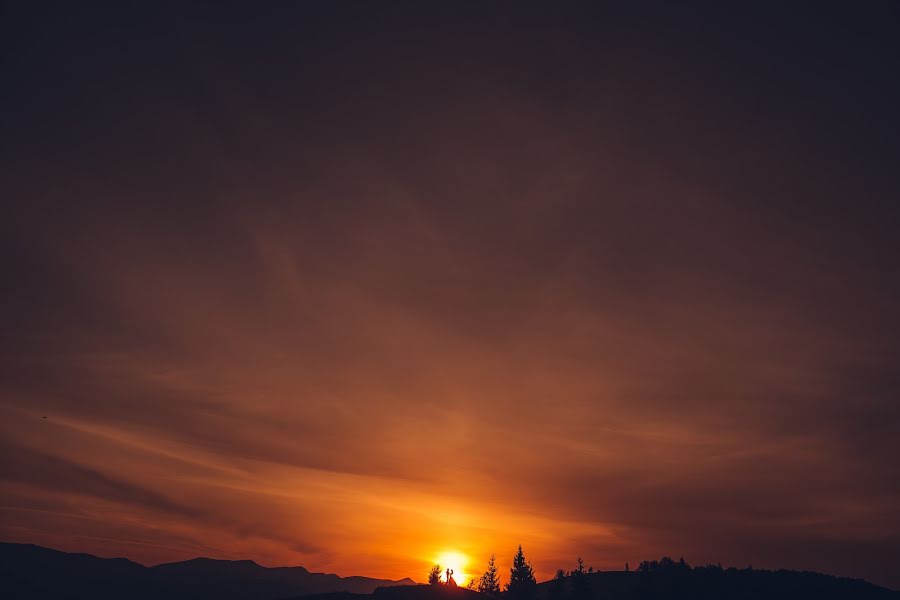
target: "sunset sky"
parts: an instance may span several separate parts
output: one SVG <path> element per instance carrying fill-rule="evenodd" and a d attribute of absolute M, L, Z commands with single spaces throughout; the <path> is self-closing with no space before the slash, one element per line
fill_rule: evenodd
<path fill-rule="evenodd" d="M 823 13 L 817 3 L 754 9 L 627 8 L 633 3 L 546 5 L 510 2 L 414 3 L 169 3 L 12 3 L 0 18 L 0 191 L 0 540 L 158 563 L 209 555 L 351 575 L 425 580 L 430 566 L 448 552 L 470 559 L 463 572 L 479 574 L 493 551 L 504 576 L 519 542 L 542 580 L 581 557 L 596 569 L 618 569 L 667 554 L 695 563 L 818 570 L 900 588 L 900 86 L 898 12 L 892 2 Z"/>

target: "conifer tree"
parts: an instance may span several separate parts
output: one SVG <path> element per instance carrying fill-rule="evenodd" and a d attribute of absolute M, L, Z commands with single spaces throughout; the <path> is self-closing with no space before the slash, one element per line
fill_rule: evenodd
<path fill-rule="evenodd" d="M 515 598 L 522 599 L 533 598 L 536 588 L 536 580 L 533 571 L 533 567 L 525 558 L 522 546 L 519 545 L 518 550 L 513 560 L 512 568 L 510 570 L 510 578 L 505 589 Z"/>
<path fill-rule="evenodd" d="M 443 582 L 441 581 L 442 571 L 440 564 L 435 564 L 429 572 L 428 579 L 428 585 L 439 585 Z"/>
<path fill-rule="evenodd" d="M 493 553 L 489 559 L 487 571 L 480 577 L 477 589 L 479 592 L 493 594 L 498 594 L 500 591 L 500 586 L 498 570 L 495 563 L 496 558 Z"/>
<path fill-rule="evenodd" d="M 585 574 L 585 567 L 583 559 L 579 556 L 577 560 L 576 568 L 572 571 L 572 575 L 577 576 L 581 576 Z"/>
<path fill-rule="evenodd" d="M 568 573 L 563 569 L 558 569 L 550 585 L 550 593 L 549 597 L 553 599 L 561 598 L 564 594 L 564 590 L 568 587 Z"/>
<path fill-rule="evenodd" d="M 571 573 L 572 582 L 572 589 L 573 595 L 576 600 L 586 598 L 588 594 L 588 584 L 586 578 L 587 573 L 583 559 L 578 556 L 576 567 Z"/>

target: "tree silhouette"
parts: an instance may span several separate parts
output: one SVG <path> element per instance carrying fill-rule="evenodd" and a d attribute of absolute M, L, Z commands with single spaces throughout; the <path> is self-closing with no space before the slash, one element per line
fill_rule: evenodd
<path fill-rule="evenodd" d="M 435 564 L 429 572 L 428 579 L 428 585 L 439 585 L 443 582 L 441 581 L 442 571 L 440 564 Z"/>
<path fill-rule="evenodd" d="M 572 588 L 573 596 L 577 599 L 581 599 L 588 596 L 588 583 L 586 577 L 587 571 L 583 559 L 579 556 L 577 560 L 576 568 L 571 571 L 570 575 L 572 582 Z"/>
<path fill-rule="evenodd" d="M 567 586 L 568 573 L 563 569 L 558 569 L 550 585 L 550 593 L 549 597 L 554 599 L 562 597 Z"/>
<path fill-rule="evenodd" d="M 570 573 L 574 576 L 583 576 L 586 572 L 585 567 L 583 559 L 579 556 L 577 560 L 576 568 Z"/>
<path fill-rule="evenodd" d="M 507 584 L 506 589 L 510 596 L 519 599 L 526 599 L 534 597 L 536 588 L 536 581 L 532 566 L 525 558 L 522 546 L 519 545 L 518 550 L 513 560 L 512 568 L 510 570 L 510 578 Z"/>
<path fill-rule="evenodd" d="M 497 594 L 500 592 L 500 586 L 498 570 L 495 563 L 496 558 L 494 554 L 492 554 L 489 560 L 487 569 L 480 578 L 477 586 L 477 590 L 482 593 Z"/>
<path fill-rule="evenodd" d="M 647 561 L 642 561 L 638 568 L 638 572 L 644 573 L 661 572 L 669 572 L 691 570 L 682 557 L 677 563 L 671 557 L 665 556 L 658 560 Z"/>

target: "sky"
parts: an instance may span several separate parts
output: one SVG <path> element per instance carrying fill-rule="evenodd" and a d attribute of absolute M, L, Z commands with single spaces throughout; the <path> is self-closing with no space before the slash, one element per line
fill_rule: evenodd
<path fill-rule="evenodd" d="M 479 574 L 493 552 L 503 573 L 521 542 L 540 580 L 583 560 L 606 571 L 669 555 L 699 564 L 805 569 L 857 577 L 900 589 L 900 267 L 900 154 L 898 13 L 890 2 L 830 8 L 804 3 L 733 8 L 617 3 L 295 3 L 10 3 L 3 8 L 0 162 L 0 539 L 153 564 L 204 556 L 423 582 L 432 563 L 456 552 L 459 574 Z"/>

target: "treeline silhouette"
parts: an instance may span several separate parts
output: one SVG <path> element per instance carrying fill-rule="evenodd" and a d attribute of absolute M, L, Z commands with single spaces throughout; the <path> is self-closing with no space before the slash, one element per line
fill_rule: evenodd
<path fill-rule="evenodd" d="M 431 569 L 430 586 L 409 580 L 393 581 L 310 572 L 302 567 L 265 568 L 251 561 L 223 561 L 202 558 L 148 568 L 124 559 L 103 559 L 83 554 L 70 554 L 30 545 L 0 543 L 0 594 L 2 598 L 37 600 L 61 599 L 108 600 L 281 600 L 301 597 L 305 600 L 744 600 L 832 599 L 865 600 L 900 600 L 900 593 L 863 581 L 806 572 L 726 568 L 716 565 L 692 567 L 683 560 L 663 559 L 643 562 L 634 570 L 596 571 L 579 558 L 571 570 L 559 569 L 553 579 L 539 584 L 521 546 L 514 556 L 504 585 L 493 554 L 481 576 L 474 578 L 467 588 L 450 585 L 452 570 Z"/>
<path fill-rule="evenodd" d="M 725 599 L 746 600 L 756 599 L 775 600 L 814 599 L 818 600 L 845 599 L 900 599 L 900 592 L 883 588 L 862 580 L 829 576 L 820 573 L 746 568 L 723 568 L 720 564 L 692 567 L 682 558 L 676 561 L 669 557 L 643 562 L 633 572 L 627 563 L 622 571 L 597 572 L 578 557 L 572 570 L 558 569 L 553 580 L 537 584 L 532 564 L 526 559 L 521 544 L 513 559 L 506 585 L 500 586 L 495 554 L 491 556 L 485 573 L 469 582 L 468 590 L 495 597 L 512 600 L 701 600 Z M 379 600 L 414 600 L 401 588 L 375 590 Z M 429 577 L 429 582 L 436 591 L 452 592 L 452 587 L 438 577 Z"/>

